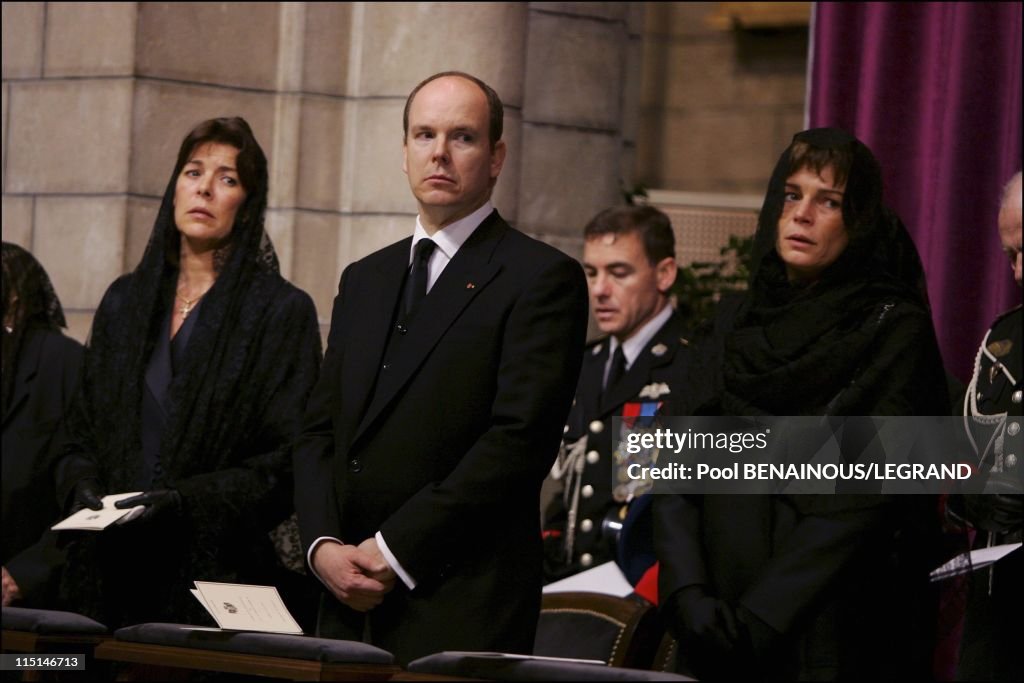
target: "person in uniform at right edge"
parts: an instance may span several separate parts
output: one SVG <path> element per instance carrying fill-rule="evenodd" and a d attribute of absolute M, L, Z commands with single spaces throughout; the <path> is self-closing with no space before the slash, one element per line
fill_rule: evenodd
<path fill-rule="evenodd" d="M 987 473 L 985 493 L 968 494 L 953 502 L 954 510 L 977 532 L 973 542 L 974 548 L 1021 542 L 1024 519 L 1024 473 L 1021 424 L 1024 377 L 1022 360 L 1022 307 L 1019 305 L 997 318 L 980 345 L 962 407 L 967 435 L 975 451 L 979 469 Z M 1024 549 L 1018 549 L 991 566 L 972 572 L 964 635 L 957 680 L 1020 680 L 1024 673 L 1019 647 L 1024 638 L 1024 596 L 1021 591 L 1024 578 Z M 1022 285 L 1022 177 L 1019 171 L 1011 178 L 1004 191 L 998 217 L 998 230 L 1003 249 L 1009 257 L 1017 285 Z"/>
<path fill-rule="evenodd" d="M 545 582 L 557 580 L 615 559 L 618 533 L 634 494 L 627 482 L 614 482 L 613 417 L 652 418 L 657 415 L 672 415 L 681 396 L 687 355 L 684 321 L 670 303 L 669 292 L 676 278 L 675 240 L 668 216 L 651 206 L 619 206 L 602 210 L 584 229 L 583 267 L 587 277 L 591 310 L 600 330 L 607 334 L 587 346 L 573 406 L 570 412 L 559 457 L 550 474 L 564 486 L 545 511 Z"/>

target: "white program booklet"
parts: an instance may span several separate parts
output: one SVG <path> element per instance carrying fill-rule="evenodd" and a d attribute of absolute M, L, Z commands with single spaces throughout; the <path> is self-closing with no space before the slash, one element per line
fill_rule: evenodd
<path fill-rule="evenodd" d="M 575 663 L 593 665 L 608 666 L 604 660 L 590 659 L 567 658 L 543 656 L 481 651 L 446 651 L 445 654 L 458 656 L 466 658 L 488 660 L 525 661 L 550 662 L 561 663 Z"/>
<path fill-rule="evenodd" d="M 932 582 L 966 573 L 970 571 L 982 568 L 992 564 L 1008 554 L 1022 547 L 1022 543 L 1011 543 L 976 550 L 958 555 L 930 573 L 930 578 Z"/>
<path fill-rule="evenodd" d="M 103 506 L 102 510 L 93 510 L 89 508 L 83 508 L 51 527 L 52 530 L 102 530 L 114 523 L 128 521 L 135 518 L 144 510 L 146 506 L 138 506 L 128 509 L 115 508 L 114 504 L 118 501 L 138 495 L 142 492 L 131 492 L 129 493 L 112 494 L 102 497 Z"/>
<path fill-rule="evenodd" d="M 627 596 L 633 592 L 633 588 L 614 561 L 609 561 L 596 567 L 583 571 L 547 585 L 543 587 L 543 593 L 553 593 L 573 591 L 579 591 L 601 593 L 621 597 Z"/>
<path fill-rule="evenodd" d="M 288 610 L 275 587 L 199 581 L 194 581 L 196 588 L 191 591 L 196 598 L 207 610 L 221 628 L 227 630 L 281 633 L 301 635 L 303 631 Z"/>

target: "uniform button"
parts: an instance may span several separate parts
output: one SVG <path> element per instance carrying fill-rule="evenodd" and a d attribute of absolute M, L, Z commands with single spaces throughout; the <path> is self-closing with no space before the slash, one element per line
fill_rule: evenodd
<path fill-rule="evenodd" d="M 1024 398 L 1024 391 L 1020 390 L 1013 391 L 1013 393 L 1011 398 L 1012 402 L 1016 404 L 1020 404 Z"/>
<path fill-rule="evenodd" d="M 580 524 L 580 530 L 585 533 L 590 532 L 593 528 L 593 524 L 592 520 L 588 519 L 584 519 Z"/>
<path fill-rule="evenodd" d="M 1017 422 L 1011 422 L 1007 428 L 1007 433 L 1011 436 L 1016 436 L 1020 431 L 1020 424 Z"/>
<path fill-rule="evenodd" d="M 349 470 L 354 473 L 357 473 L 361 471 L 362 467 L 361 462 L 355 458 L 349 461 Z"/>
<path fill-rule="evenodd" d="M 584 553 L 580 558 L 580 564 L 584 567 L 589 567 L 593 563 L 593 559 L 592 555 L 588 553 Z"/>
<path fill-rule="evenodd" d="M 1010 469 L 1014 468 L 1017 462 L 1017 457 L 1013 454 L 1006 455 L 1004 460 L 1006 468 Z"/>
<path fill-rule="evenodd" d="M 397 323 L 395 328 L 398 333 L 403 334 L 403 335 L 407 333 L 407 327 L 402 323 Z"/>
<path fill-rule="evenodd" d="M 594 490 L 592 485 L 586 485 L 581 489 L 581 494 L 583 498 L 589 498 L 593 496 Z"/>
<path fill-rule="evenodd" d="M 600 454 L 596 450 L 592 450 L 586 453 L 586 461 L 590 464 L 594 464 L 598 462 L 600 458 Z"/>
<path fill-rule="evenodd" d="M 976 400 L 981 401 L 983 398 L 983 393 L 979 391 L 978 391 L 976 395 Z"/>
<path fill-rule="evenodd" d="M 564 426 L 563 430 L 563 434 L 567 434 L 570 428 L 568 424 Z"/>
<path fill-rule="evenodd" d="M 589 428 L 592 433 L 597 434 L 601 433 L 604 429 L 604 425 L 602 421 L 598 420 L 595 420 L 590 423 Z"/>
<path fill-rule="evenodd" d="M 382 365 L 382 369 L 386 371 L 387 370 L 390 368 L 390 363 L 385 363 Z"/>

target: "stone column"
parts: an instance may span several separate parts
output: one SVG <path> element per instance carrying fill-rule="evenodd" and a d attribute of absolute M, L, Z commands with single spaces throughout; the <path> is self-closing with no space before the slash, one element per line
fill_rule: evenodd
<path fill-rule="evenodd" d="M 580 3 L 530 2 L 523 129 L 522 161 L 518 203 L 519 227 L 579 257 L 581 250 L 581 232 L 587 221 L 601 209 L 622 202 L 622 189 L 630 184 L 636 124 L 635 108 L 639 91 L 640 34 L 644 7 L 641 3 Z"/>

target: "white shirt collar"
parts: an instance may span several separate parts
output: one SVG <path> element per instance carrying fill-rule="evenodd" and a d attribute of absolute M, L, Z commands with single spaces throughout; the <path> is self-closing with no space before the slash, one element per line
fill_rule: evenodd
<path fill-rule="evenodd" d="M 432 239 L 437 246 L 437 250 L 444 254 L 446 261 L 451 259 L 475 230 L 494 209 L 489 199 L 479 208 L 467 216 L 452 223 L 437 231 L 431 236 L 426 231 L 417 215 L 415 228 L 412 243 L 410 247 L 409 261 L 411 265 L 414 247 L 421 239 L 428 238 Z"/>
<path fill-rule="evenodd" d="M 632 366 L 634 362 L 654 336 L 668 320 L 674 311 L 670 303 L 665 305 L 663 309 L 622 343 L 627 369 Z M 610 337 L 609 358 L 614 353 L 619 343 L 615 337 Z"/>

